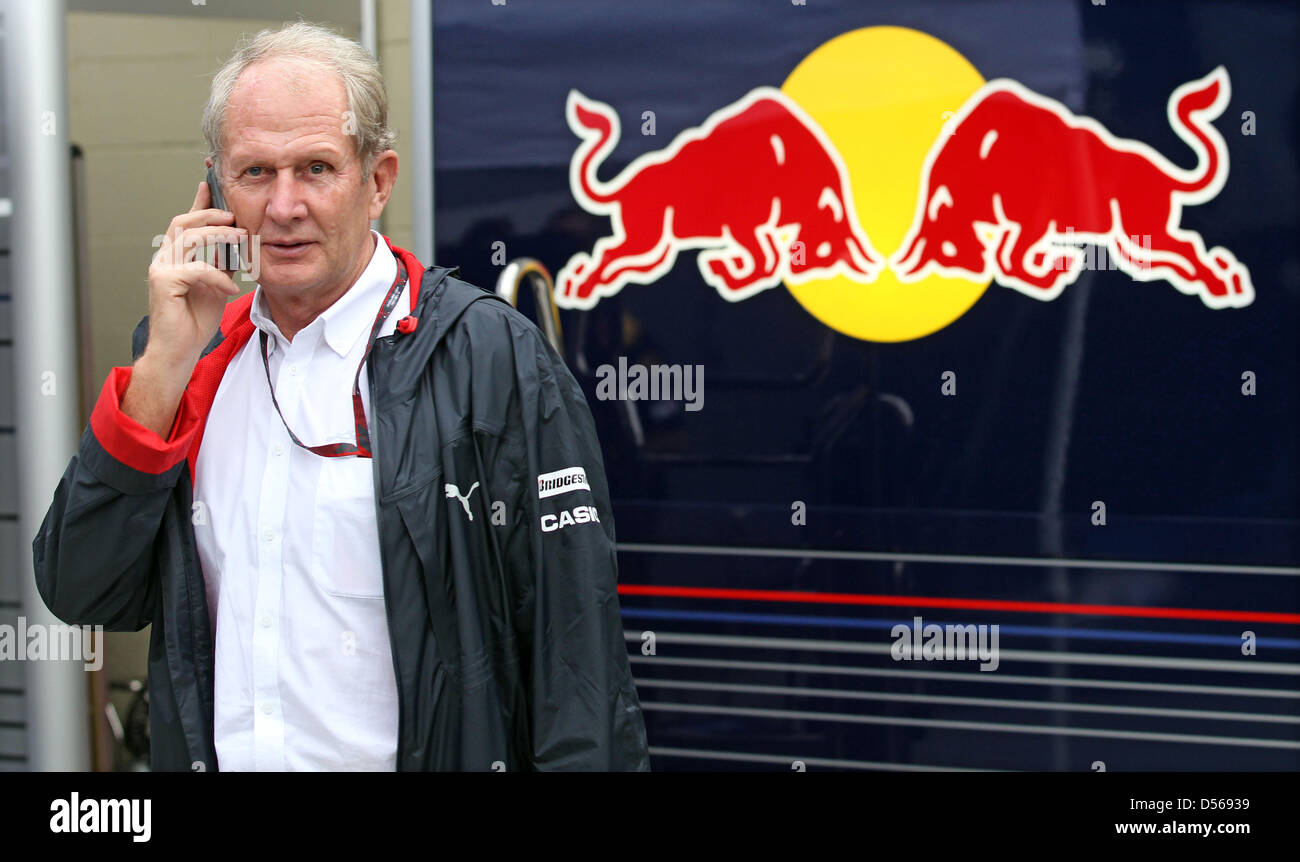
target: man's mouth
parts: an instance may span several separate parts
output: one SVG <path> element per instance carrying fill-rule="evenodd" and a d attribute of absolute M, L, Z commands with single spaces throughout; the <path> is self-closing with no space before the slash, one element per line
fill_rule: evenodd
<path fill-rule="evenodd" d="M 303 253 L 315 243 L 308 241 L 300 241 L 298 242 L 272 242 L 265 244 L 274 252 L 281 255 L 294 255 Z"/>

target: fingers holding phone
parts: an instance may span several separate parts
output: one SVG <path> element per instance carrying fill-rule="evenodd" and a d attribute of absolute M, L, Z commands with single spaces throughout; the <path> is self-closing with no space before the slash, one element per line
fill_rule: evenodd
<path fill-rule="evenodd" d="M 145 350 L 167 361 L 193 366 L 203 349 L 215 334 L 227 300 L 241 291 L 229 272 L 207 263 L 208 248 L 219 242 L 237 245 L 248 233 L 235 225 L 233 213 L 211 206 L 211 190 L 204 182 L 199 185 L 190 211 L 173 217 L 149 269 L 150 311 L 149 344 Z"/>
<path fill-rule="evenodd" d="M 216 245 L 216 268 L 232 273 L 241 269 L 240 252 L 240 246 L 236 244 L 232 245 L 221 243 Z M 209 192 L 210 206 L 223 211 L 229 211 L 222 192 L 220 182 L 214 167 L 209 166 L 205 181 Z"/>

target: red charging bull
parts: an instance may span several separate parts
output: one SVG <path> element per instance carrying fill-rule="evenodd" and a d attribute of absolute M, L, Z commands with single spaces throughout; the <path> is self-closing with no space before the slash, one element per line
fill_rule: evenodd
<path fill-rule="evenodd" d="M 575 255 L 557 275 L 556 303 L 565 308 L 589 308 L 629 283 L 651 284 L 669 271 L 682 250 L 697 249 L 701 277 L 726 299 L 737 302 L 786 281 L 795 284 L 839 274 L 863 284 L 873 282 L 883 266 L 883 256 L 876 252 L 858 222 L 845 166 L 821 129 L 798 105 L 774 87 L 758 87 L 738 101 L 713 113 L 702 126 L 681 132 L 667 148 L 640 156 L 609 183 L 595 178 L 598 167 L 619 142 L 619 117 L 610 107 L 571 90 L 565 111 L 570 127 L 582 140 L 570 164 L 570 182 L 575 199 L 589 212 L 610 216 L 613 234 L 598 241 L 592 253 Z"/>
<path fill-rule="evenodd" d="M 1206 76 L 1176 88 L 1166 108 L 1171 127 L 1198 157 L 1194 169 L 1180 169 L 1144 143 L 1117 138 L 1093 119 L 1075 116 L 1061 104 L 1008 79 L 991 80 L 966 101 L 926 157 L 913 224 L 890 264 L 902 281 L 916 281 L 931 273 L 974 280 L 991 278 L 1038 300 L 1052 300 L 1079 276 L 1084 260 L 1077 241 L 1105 246 L 1117 267 L 1138 281 L 1165 280 L 1214 309 L 1250 305 L 1255 295 L 1249 272 L 1225 247 L 1206 249 L 1200 233 L 1180 228 L 1182 206 L 1214 199 L 1229 174 L 1226 143 L 1210 122 L 1222 113 L 1231 95 L 1228 75 L 1222 65 Z"/>

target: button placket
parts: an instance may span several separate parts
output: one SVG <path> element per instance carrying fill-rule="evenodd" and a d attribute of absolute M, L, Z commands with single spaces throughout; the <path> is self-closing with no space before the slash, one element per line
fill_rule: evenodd
<path fill-rule="evenodd" d="M 258 544 L 258 571 L 252 619 L 259 621 L 252 632 L 254 755 L 259 769 L 280 770 L 285 769 L 284 728 L 282 706 L 279 694 L 279 655 L 285 524 L 291 458 L 286 456 L 292 443 L 283 423 L 276 420 L 272 411 L 263 411 L 262 418 L 269 423 L 267 430 L 271 455 L 264 468 L 260 492 L 258 524 L 261 530 L 261 540 Z M 286 365 L 291 368 L 297 360 L 293 344 L 281 354 L 282 363 L 276 392 L 289 415 L 296 415 L 301 396 L 301 374 L 285 374 Z"/>

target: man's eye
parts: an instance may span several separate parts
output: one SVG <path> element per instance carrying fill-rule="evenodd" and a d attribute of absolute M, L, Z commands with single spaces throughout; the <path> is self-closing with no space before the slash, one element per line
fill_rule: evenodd
<path fill-rule="evenodd" d="M 260 172 L 263 171 L 261 167 L 254 166 L 247 169 L 246 172 L 249 176 L 260 176 Z"/>
<path fill-rule="evenodd" d="M 321 163 L 317 163 L 312 165 L 310 169 L 312 173 L 318 175 L 324 172 L 327 166 Z"/>

